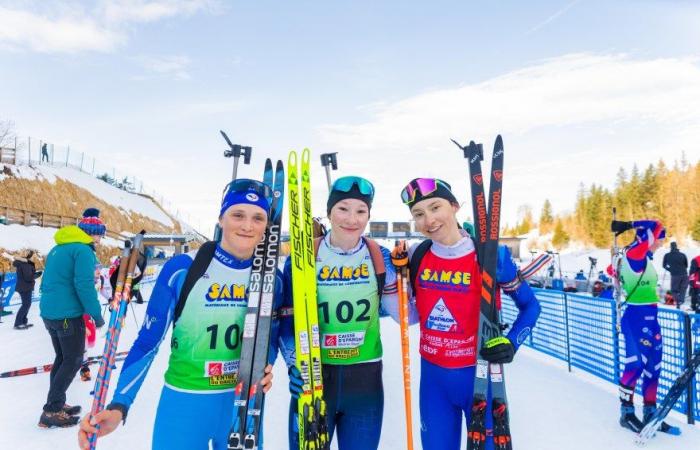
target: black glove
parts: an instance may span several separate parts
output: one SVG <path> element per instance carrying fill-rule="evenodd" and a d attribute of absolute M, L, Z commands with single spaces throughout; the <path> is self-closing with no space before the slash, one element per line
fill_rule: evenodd
<path fill-rule="evenodd" d="M 613 220 L 611 223 L 611 231 L 618 235 L 624 232 L 633 228 L 633 223 L 631 222 Z"/>
<path fill-rule="evenodd" d="M 513 361 L 515 350 L 512 344 L 508 338 L 503 336 L 489 339 L 485 344 L 480 353 L 483 359 L 491 363 L 509 363 Z"/>

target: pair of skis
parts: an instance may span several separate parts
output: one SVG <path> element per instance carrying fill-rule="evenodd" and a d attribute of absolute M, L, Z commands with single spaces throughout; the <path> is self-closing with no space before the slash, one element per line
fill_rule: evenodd
<path fill-rule="evenodd" d="M 100 367 L 97 375 L 93 392 L 93 403 L 90 414 L 91 418 L 104 409 L 106 401 L 112 371 L 115 366 L 115 362 L 120 334 L 131 297 L 132 282 L 135 276 L 136 265 L 142 245 L 143 237 L 146 231 L 142 231 L 130 241 L 126 241 L 122 256 L 112 300 L 110 304 L 110 318 L 102 356 L 100 360 Z M 97 433 L 88 436 L 90 450 L 95 450 L 97 442 Z"/>
<path fill-rule="evenodd" d="M 7 378 L 41 373 L 50 372 L 53 367 L 53 363 L 43 365 L 25 368 L 0 373 L 0 378 Z M 97 356 L 90 356 L 82 363 L 90 365 L 99 362 L 102 358 L 101 354 Z M 115 361 L 120 361 L 124 359 L 128 352 L 122 351 L 115 354 Z"/>
<path fill-rule="evenodd" d="M 311 208 L 310 163 L 310 149 L 303 149 L 301 156 L 301 175 L 299 175 L 297 155 L 295 151 L 290 152 L 288 160 L 288 177 L 290 232 L 295 341 L 295 365 L 299 370 L 303 382 L 302 391 L 298 400 L 297 418 L 299 430 L 299 450 L 326 450 L 330 448 L 330 443 L 326 420 L 326 407 L 323 397 L 323 385 L 321 359 L 320 336 L 318 321 L 313 225 L 313 217 Z"/>
<path fill-rule="evenodd" d="M 697 350 L 689 362 L 685 370 L 679 376 L 669 390 L 666 396 L 651 418 L 647 420 L 645 425 L 634 441 L 637 445 L 644 446 L 655 434 L 661 426 L 664 420 L 680 397 L 687 391 L 689 384 L 693 382 L 695 373 L 700 370 L 700 350 Z M 687 400 L 692 402 L 692 399 Z"/>
<path fill-rule="evenodd" d="M 244 324 L 238 378 L 234 393 L 234 411 L 233 422 L 228 441 L 228 450 L 253 450 L 259 448 L 264 398 L 261 381 L 265 374 L 264 370 L 268 363 L 271 326 L 274 307 L 274 297 L 279 253 L 285 177 L 283 163 L 278 160 L 273 174 L 272 160 L 266 159 L 263 182 L 274 189 L 269 220 L 264 239 L 259 243 L 254 251 L 248 293 L 248 304 Z"/>
<path fill-rule="evenodd" d="M 477 256 L 481 267 L 481 279 L 482 285 L 477 347 L 477 360 L 471 416 L 468 426 L 467 450 L 482 450 L 486 448 L 486 419 L 489 382 L 491 383 L 494 448 L 498 450 L 513 450 L 509 426 L 509 415 L 503 368 L 502 364 L 490 364 L 480 356 L 480 350 L 488 340 L 501 336 L 501 330 L 499 312 L 496 302 L 499 288 L 497 282 L 498 242 L 499 238 L 504 154 L 503 140 L 499 134 L 496 139 L 493 151 L 488 201 L 485 194 L 481 164 L 483 157 L 483 146 L 472 141 L 464 147 L 452 140 L 464 152 L 464 156 L 469 162 L 471 195 L 475 227 Z"/>

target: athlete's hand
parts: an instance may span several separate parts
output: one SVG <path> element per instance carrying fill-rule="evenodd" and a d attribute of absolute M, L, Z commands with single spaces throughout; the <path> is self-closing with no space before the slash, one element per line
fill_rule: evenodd
<path fill-rule="evenodd" d="M 491 363 L 509 363 L 513 361 L 515 350 L 512 344 L 508 338 L 504 336 L 489 339 L 481 350 L 481 356 L 487 361 Z"/>
<path fill-rule="evenodd" d="M 106 409 L 96 414 L 90 421 L 90 414 L 85 415 L 79 424 L 78 440 L 80 450 L 88 450 L 90 446 L 88 439 L 88 434 L 97 433 L 98 438 L 104 436 L 115 430 L 123 419 L 122 412 L 116 409 L 114 410 L 108 410 Z M 95 425 L 100 425 L 99 431 Z"/>
<path fill-rule="evenodd" d="M 395 267 L 404 267 L 408 265 L 408 254 L 405 240 L 399 241 L 391 252 L 391 256 L 392 262 Z"/>
<path fill-rule="evenodd" d="M 268 364 L 265 368 L 264 373 L 265 371 L 265 375 L 261 381 L 261 385 L 263 386 L 263 392 L 266 393 L 271 389 L 272 385 L 273 374 L 272 373 L 272 365 Z"/>

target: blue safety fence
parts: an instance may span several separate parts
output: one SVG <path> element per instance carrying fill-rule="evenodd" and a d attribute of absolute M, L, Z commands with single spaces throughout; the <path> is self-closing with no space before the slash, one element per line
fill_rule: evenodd
<path fill-rule="evenodd" d="M 525 345 L 566 362 L 572 367 L 578 368 L 607 381 L 617 384 L 624 367 L 620 359 L 625 356 L 624 336 L 617 333 L 617 312 L 614 300 L 553 290 L 534 289 L 543 310 L 536 325 Z M 663 399 L 676 378 L 684 369 L 694 349 L 700 348 L 700 314 L 690 314 L 670 308 L 659 308 L 658 315 L 663 342 L 663 359 L 658 391 L 659 399 Z M 692 392 L 684 394 L 675 405 L 675 410 L 688 415 L 689 420 L 700 419 L 700 381 L 697 376 Z M 503 320 L 507 323 L 512 323 L 518 313 L 514 303 L 508 296 L 503 296 Z M 636 386 L 639 393 L 641 385 L 640 381 Z"/>

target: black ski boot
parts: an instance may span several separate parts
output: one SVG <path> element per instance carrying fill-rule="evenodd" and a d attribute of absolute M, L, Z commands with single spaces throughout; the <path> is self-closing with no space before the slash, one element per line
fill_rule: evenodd
<path fill-rule="evenodd" d="M 635 410 L 633 405 L 621 404 L 621 413 L 619 422 L 622 427 L 630 430 L 636 433 L 638 433 L 643 429 L 644 425 L 637 417 L 635 414 Z"/>
<path fill-rule="evenodd" d="M 64 404 L 63 408 L 62 410 L 69 415 L 73 416 L 78 415 L 80 414 L 82 409 L 80 405 L 70 406 L 72 405 Z"/>
<path fill-rule="evenodd" d="M 45 411 L 41 414 L 38 426 L 42 428 L 61 427 L 69 427 L 77 425 L 80 419 L 76 416 L 72 416 L 68 414 L 65 411 L 61 410 L 57 412 L 47 412 Z"/>
<path fill-rule="evenodd" d="M 681 431 L 679 427 L 669 425 L 665 421 L 660 424 L 658 431 L 673 435 L 680 435 Z M 656 411 L 656 405 L 645 405 L 643 409 L 644 424 L 648 423 L 653 416 Z"/>

